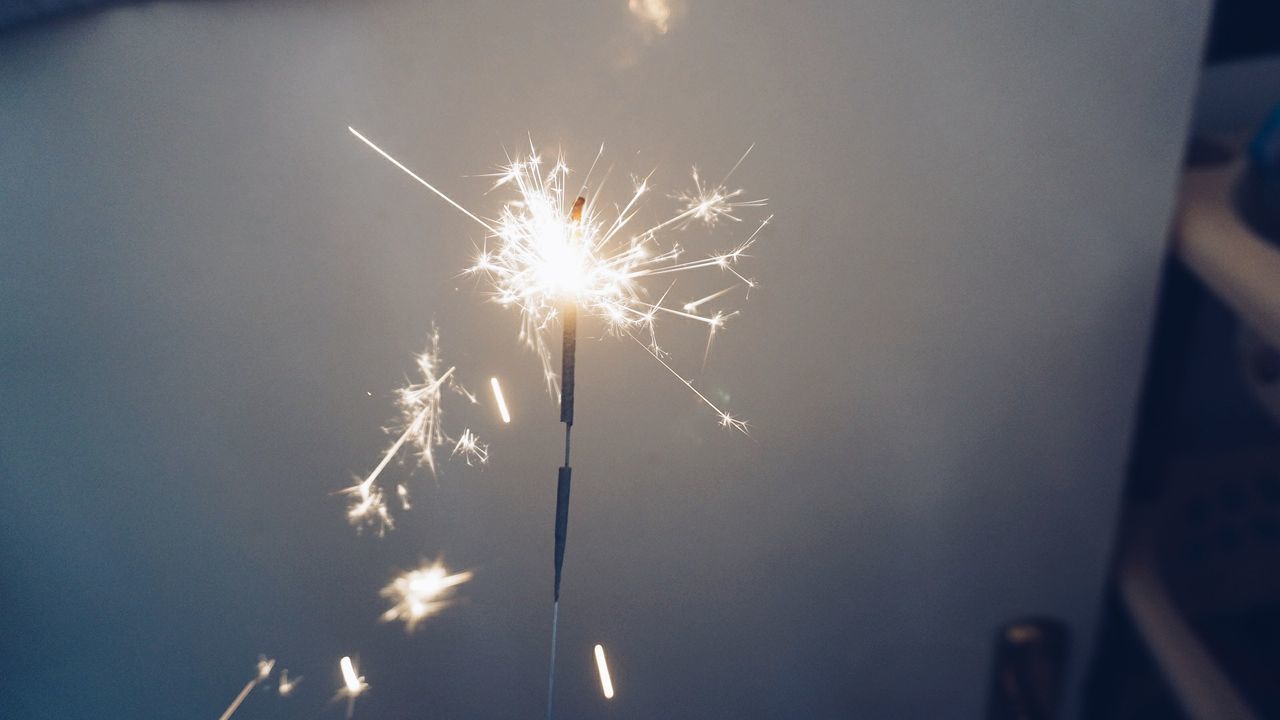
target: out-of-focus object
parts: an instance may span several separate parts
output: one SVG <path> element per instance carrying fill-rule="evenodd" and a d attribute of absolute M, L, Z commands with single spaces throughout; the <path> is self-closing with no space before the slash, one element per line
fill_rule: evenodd
<path fill-rule="evenodd" d="M 1280 245 L 1271 244 L 1242 218 L 1233 199 L 1233 191 L 1245 172 L 1246 164 L 1242 157 L 1228 162 L 1207 167 L 1191 167 L 1185 175 L 1175 229 L 1174 249 L 1178 257 L 1223 301 L 1273 346 L 1280 346 Z"/>
<path fill-rule="evenodd" d="M 1243 324 L 1240 346 L 1246 380 L 1259 404 L 1280 421 L 1280 321 L 1280 107 L 1276 108 L 1243 155 L 1234 143 L 1197 140 L 1191 144 L 1175 231 L 1175 253 L 1206 285 L 1238 315 Z"/>
<path fill-rule="evenodd" d="M 1238 198 L 1238 208 L 1246 223 L 1259 235 L 1280 248 L 1280 106 L 1277 106 L 1248 147 L 1248 168 L 1239 185 Z"/>
<path fill-rule="evenodd" d="M 1253 397 L 1280 423 L 1280 349 L 1266 342 L 1254 332 L 1246 328 L 1240 333 L 1240 352 L 1244 376 Z"/>
<path fill-rule="evenodd" d="M 1001 628 L 997 636 L 994 666 L 988 695 L 986 720 L 1053 720 L 1057 717 L 1063 690 L 1063 677 L 1068 664 L 1069 628 L 1060 621 L 1049 618 L 1028 618 L 1011 623 Z"/>
<path fill-rule="evenodd" d="M 1248 146 L 1238 139 L 1196 139 L 1189 147 L 1172 242 L 1133 449 L 1112 582 L 1085 698 L 1084 716 L 1096 720 L 1178 717 L 1207 720 L 1277 717 L 1280 702 L 1280 576 L 1271 571 L 1280 561 L 1280 391 L 1280 210 L 1280 114 L 1273 113 Z"/>

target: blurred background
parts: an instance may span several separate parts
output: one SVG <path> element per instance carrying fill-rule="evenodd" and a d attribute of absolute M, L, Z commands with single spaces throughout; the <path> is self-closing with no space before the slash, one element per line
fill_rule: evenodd
<path fill-rule="evenodd" d="M 719 0 L 510 3 L 319 0 L 115 3 L 39 1 L 0 8 L 0 265 L 0 717 L 218 717 L 267 654 L 303 682 L 286 698 L 265 683 L 245 700 L 236 718 L 341 718 L 339 657 L 351 655 L 370 685 L 354 717 L 537 717 L 544 712 L 550 613 L 552 513 L 563 432 L 534 357 L 516 341 L 517 320 L 460 278 L 483 232 L 351 137 L 354 125 L 469 208 L 496 204 L 485 175 L 532 139 L 585 169 L 602 141 L 617 182 L 654 169 L 655 206 L 688 184 L 691 165 L 718 178 L 754 143 L 732 178 L 776 214 L 749 259 L 754 288 L 700 367 L 704 336 L 676 331 L 665 342 L 682 372 L 752 425 L 750 437 L 730 432 L 643 351 L 584 321 L 579 344 L 574 506 L 561 608 L 556 704 L 558 717 L 781 718 L 1277 717 L 1280 590 L 1268 573 L 1277 560 L 1280 261 L 1272 237 L 1277 153 L 1267 115 L 1280 98 L 1275 12 L 1257 2 L 1011 4 L 991 1 L 742 3 Z M 435 322 L 446 355 L 476 387 L 501 376 L 514 422 L 502 426 L 484 406 L 456 412 L 492 444 L 487 465 L 388 469 L 416 498 L 385 538 L 349 527 L 340 491 L 382 456 L 395 398 Z M 438 557 L 475 575 L 452 606 L 413 633 L 377 620 L 387 605 L 377 592 L 396 574 Z M 617 695 L 602 698 L 592 651 L 606 647 Z"/>

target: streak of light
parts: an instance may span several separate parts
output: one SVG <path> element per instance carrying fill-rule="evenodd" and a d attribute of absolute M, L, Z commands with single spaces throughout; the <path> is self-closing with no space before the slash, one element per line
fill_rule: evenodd
<path fill-rule="evenodd" d="M 345 697 L 348 701 L 346 717 L 350 719 L 353 713 L 355 700 L 370 687 L 363 676 L 358 675 L 349 656 L 343 656 L 340 661 L 340 667 L 343 678 L 344 685 L 338 692 L 336 698 Z"/>
<path fill-rule="evenodd" d="M 260 655 L 256 667 L 256 676 L 246 684 L 219 718 L 219 720 L 229 720 L 252 690 L 260 684 L 267 680 L 275 664 L 275 660 Z"/>
<path fill-rule="evenodd" d="M 502 419 L 505 424 L 510 424 L 511 418 L 498 378 L 491 376 L 490 384 Z"/>
<path fill-rule="evenodd" d="M 607 699 L 612 699 L 614 696 L 614 689 L 604 652 L 602 645 L 596 644 L 594 648 L 594 653 L 600 680 L 603 695 Z"/>
<path fill-rule="evenodd" d="M 364 680 L 364 678 L 358 675 L 349 656 L 343 656 L 340 661 L 340 667 L 344 683 L 344 690 L 347 694 L 354 695 L 361 693 L 368 687 Z"/>

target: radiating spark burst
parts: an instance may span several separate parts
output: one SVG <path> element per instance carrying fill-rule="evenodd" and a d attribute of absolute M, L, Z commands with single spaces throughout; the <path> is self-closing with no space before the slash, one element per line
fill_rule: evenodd
<path fill-rule="evenodd" d="M 422 621 L 448 607 L 452 602 L 456 587 L 470 580 L 474 576 L 470 570 L 451 575 L 440 559 L 435 562 L 397 576 L 379 594 L 393 602 L 392 606 L 380 616 L 383 623 L 398 620 L 405 622 L 407 632 L 412 633 Z"/>
<path fill-rule="evenodd" d="M 490 384 L 502 420 L 505 425 L 511 423 L 511 416 L 502 391 L 498 378 L 491 376 Z"/>
<path fill-rule="evenodd" d="M 229 720 L 253 689 L 267 680 L 276 661 L 260 654 L 257 662 L 255 678 L 250 679 L 219 718 L 219 720 Z"/>
<path fill-rule="evenodd" d="M 708 354 L 712 337 L 735 312 L 699 313 L 700 306 L 719 298 L 724 292 L 680 305 L 665 305 L 671 284 L 659 295 L 645 280 L 662 276 L 705 270 L 732 274 L 740 287 L 753 288 L 756 282 L 738 271 L 738 266 L 773 216 L 765 218 L 750 234 L 727 251 L 685 260 L 685 250 L 675 243 L 664 243 L 665 232 L 683 229 L 696 221 L 712 227 L 722 220 L 739 220 L 738 211 L 764 206 L 765 199 L 743 200 L 742 191 L 726 189 L 728 178 L 747 156 L 743 155 L 719 183 L 705 184 L 695 170 L 693 190 L 674 196 L 683 208 L 666 220 L 633 233 L 630 228 L 640 209 L 640 200 L 649 192 L 648 177 L 636 180 L 630 198 L 606 218 L 598 191 L 584 207 L 580 194 L 567 191 L 570 170 L 561 156 L 547 170 L 533 145 L 528 156 L 511 159 L 495 176 L 494 189 L 511 188 L 516 196 L 501 206 L 496 218 L 485 219 L 450 198 L 351 127 L 350 133 L 486 230 L 486 246 L 466 273 L 485 279 L 496 302 L 520 310 L 520 339 L 539 357 L 548 392 L 554 397 L 559 390 L 547 335 L 565 306 L 571 305 L 601 321 L 609 334 L 631 337 L 717 414 L 722 426 L 746 432 L 747 424 L 719 407 L 670 364 L 657 338 L 656 327 L 659 317 L 675 317 L 704 324 L 708 329 Z M 584 193 L 591 170 L 582 183 Z"/>
<path fill-rule="evenodd" d="M 400 434 L 371 473 L 355 484 L 340 491 L 350 497 L 347 512 L 349 522 L 358 528 L 368 525 L 376 526 L 380 536 L 395 526 L 383 488 L 377 483 L 381 474 L 406 444 L 416 451 L 418 464 L 427 466 L 434 475 L 437 470 L 435 448 L 453 443 L 452 455 L 462 454 L 469 465 L 487 463 L 488 449 L 468 428 L 460 438 L 453 438 L 444 430 L 442 400 L 447 391 L 466 397 L 473 405 L 477 398 L 456 380 L 454 365 L 442 371 L 439 330 L 433 325 L 428 348 L 415 359 L 422 379 L 398 390 L 396 400 L 401 413 Z M 397 484 L 395 491 L 403 509 L 409 509 L 409 492 L 403 484 Z"/>
<path fill-rule="evenodd" d="M 596 644 L 594 647 L 594 653 L 601 685 L 603 696 L 607 699 L 612 699 L 614 696 L 614 688 L 602 645 Z"/>
<path fill-rule="evenodd" d="M 677 193 L 674 197 L 684 203 L 686 212 L 692 213 L 683 226 L 690 224 L 695 220 L 700 220 L 712 227 L 722 218 L 738 222 L 742 220 L 733 214 L 737 210 L 743 208 L 762 207 L 767 202 L 763 199 L 753 200 L 737 200 L 744 192 L 740 189 L 729 190 L 725 184 L 730 176 L 747 156 L 755 146 L 750 146 L 721 182 L 715 185 L 704 185 L 696 168 L 692 169 L 693 191 Z"/>
<path fill-rule="evenodd" d="M 290 696 L 298 684 L 302 681 L 303 677 L 299 676 L 292 678 L 289 677 L 287 669 L 282 669 L 277 686 L 277 691 L 279 695 L 285 697 Z"/>
<path fill-rule="evenodd" d="M 346 716 L 348 720 L 352 715 L 356 698 L 369 689 L 364 677 L 358 674 L 349 656 L 343 656 L 340 661 L 340 667 L 343 678 L 343 687 L 339 689 L 335 699 L 345 697 L 348 701 L 348 706 Z"/>
<path fill-rule="evenodd" d="M 458 439 L 451 454 L 453 456 L 461 455 L 468 466 L 487 463 L 488 457 L 488 445 L 479 441 L 476 436 L 468 427 Z"/>

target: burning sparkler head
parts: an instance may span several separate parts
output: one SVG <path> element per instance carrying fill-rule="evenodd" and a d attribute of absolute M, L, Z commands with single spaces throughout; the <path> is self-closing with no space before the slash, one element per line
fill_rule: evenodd
<path fill-rule="evenodd" d="M 456 587 L 470 580 L 474 574 L 470 570 L 451 575 L 440 559 L 398 576 L 379 593 L 394 603 L 380 618 L 385 622 L 399 620 L 405 623 L 407 632 L 412 633 L 422 621 L 448 607 L 452 602 Z"/>
<path fill-rule="evenodd" d="M 705 324 L 710 338 L 734 312 L 699 313 L 698 306 L 722 297 L 731 287 L 691 302 L 664 304 L 672 287 L 648 287 L 646 279 L 705 270 L 730 275 L 741 288 L 754 288 L 754 282 L 736 269 L 769 219 L 765 219 L 749 236 L 727 251 L 693 259 L 683 259 L 684 251 L 677 243 L 664 242 L 664 231 L 684 229 L 697 221 L 712 227 L 722 220 L 739 221 L 738 211 L 763 206 L 764 199 L 742 199 L 742 190 L 727 188 L 727 182 L 751 147 L 718 183 L 706 183 L 695 170 L 692 190 L 672 196 L 683 206 L 674 216 L 636 233 L 630 227 L 649 188 L 648 177 L 636 179 L 629 199 L 606 215 L 600 204 L 602 181 L 589 199 L 568 189 L 569 167 L 561 156 L 547 169 L 533 144 L 527 156 L 513 158 L 496 174 L 493 189 L 510 188 L 515 194 L 489 220 L 473 213 L 408 168 L 357 131 L 349 128 L 353 135 L 486 230 L 484 246 L 467 272 L 485 279 L 496 302 L 520 310 L 520 339 L 539 356 L 548 393 L 554 397 L 559 390 L 548 341 L 550 326 L 570 308 L 601 322 L 610 334 L 631 337 L 717 413 L 722 425 L 746 431 L 746 425 L 722 410 L 666 361 L 656 337 L 655 324 L 660 316 L 678 317 Z M 591 180 L 591 169 L 582 182 L 583 192 Z"/>
<path fill-rule="evenodd" d="M 499 304 L 518 307 L 522 317 L 522 337 L 541 357 L 550 392 L 555 393 L 555 378 L 543 332 L 569 305 L 600 321 L 614 334 L 647 334 L 649 350 L 661 355 L 654 333 L 656 318 L 663 313 L 701 322 L 714 334 L 733 313 L 698 314 L 697 306 L 723 296 L 731 287 L 677 308 L 665 306 L 666 292 L 655 302 L 648 301 L 652 291 L 643 285 L 644 278 L 709 268 L 730 273 L 748 288 L 755 284 L 733 268 L 755 241 L 755 233 L 732 250 L 698 260 L 682 261 L 683 250 L 675 243 L 664 249 L 658 235 L 662 230 L 683 228 L 698 220 L 712 227 L 722 218 L 737 221 L 736 210 L 763 205 L 763 200 L 739 200 L 742 190 L 728 190 L 723 183 L 705 184 L 695 170 L 693 191 L 675 196 L 685 207 L 676 216 L 636 234 L 627 231 L 648 188 L 647 178 L 636 181 L 629 201 L 608 221 L 595 201 L 566 191 L 569 169 L 562 157 L 546 172 L 535 150 L 527 158 L 515 158 L 499 172 L 495 188 L 511 186 L 517 195 L 503 206 L 496 221 L 483 221 L 493 245 L 485 248 L 469 271 L 489 279 L 492 292 Z"/>

